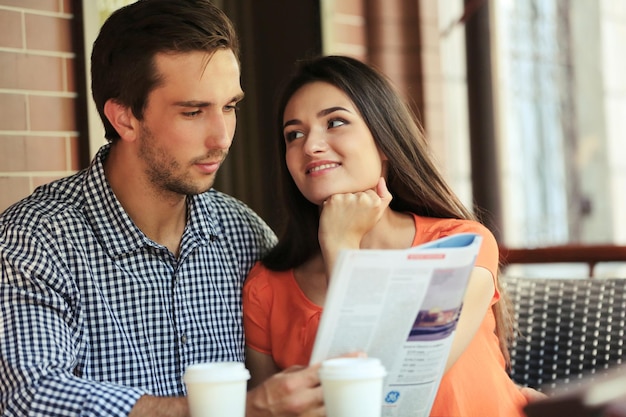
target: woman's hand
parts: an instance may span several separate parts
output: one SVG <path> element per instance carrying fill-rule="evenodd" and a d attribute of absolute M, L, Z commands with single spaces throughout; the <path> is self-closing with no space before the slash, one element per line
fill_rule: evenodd
<path fill-rule="evenodd" d="M 332 271 L 337 254 L 342 249 L 358 249 L 364 235 L 368 233 L 381 218 L 391 201 L 392 197 L 386 186 L 385 180 L 381 177 L 375 189 L 352 193 L 336 194 L 329 197 L 323 204 L 321 210 L 318 236 L 328 271 Z"/>
<path fill-rule="evenodd" d="M 539 391 L 533 388 L 529 387 L 523 387 L 519 387 L 521 393 L 522 393 L 528 402 L 532 402 L 545 399 L 549 397 L 546 394 Z"/>

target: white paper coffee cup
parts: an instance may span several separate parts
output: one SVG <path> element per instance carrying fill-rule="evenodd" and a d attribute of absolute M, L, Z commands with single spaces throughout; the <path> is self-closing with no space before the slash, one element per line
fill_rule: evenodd
<path fill-rule="evenodd" d="M 192 417 L 245 417 L 247 382 L 251 375 L 242 362 L 215 362 L 190 365 L 186 370 L 183 379 L 187 388 L 187 397 Z"/>
<path fill-rule="evenodd" d="M 319 371 L 327 417 L 381 417 L 382 401 L 383 378 L 387 373 L 378 358 L 336 358 L 323 361 Z"/>

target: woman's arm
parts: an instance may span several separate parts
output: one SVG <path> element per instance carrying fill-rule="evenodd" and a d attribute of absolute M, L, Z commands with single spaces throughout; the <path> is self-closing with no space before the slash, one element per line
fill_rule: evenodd
<path fill-rule="evenodd" d="M 276 365 L 273 359 L 270 355 L 262 353 L 246 346 L 246 366 L 252 376 L 248 382 L 248 390 L 252 389 L 258 386 L 268 378 L 281 371 Z"/>
<path fill-rule="evenodd" d="M 474 267 L 470 277 L 467 289 L 464 297 L 462 310 L 456 328 L 456 332 L 445 369 L 446 373 L 451 368 L 468 346 L 479 328 L 486 314 L 495 291 L 494 279 L 491 273 L 488 269 L 481 267 Z"/>

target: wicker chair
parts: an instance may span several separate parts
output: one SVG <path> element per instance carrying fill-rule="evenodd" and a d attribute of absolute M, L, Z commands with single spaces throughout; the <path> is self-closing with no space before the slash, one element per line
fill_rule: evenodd
<path fill-rule="evenodd" d="M 587 381 L 595 375 L 605 374 L 611 367 L 626 362 L 625 334 L 626 330 L 626 279 L 549 279 L 504 277 L 503 284 L 512 301 L 518 326 L 518 334 L 511 348 L 511 378 L 520 385 L 534 387 L 541 391 L 568 386 L 579 386 L 584 377 Z"/>

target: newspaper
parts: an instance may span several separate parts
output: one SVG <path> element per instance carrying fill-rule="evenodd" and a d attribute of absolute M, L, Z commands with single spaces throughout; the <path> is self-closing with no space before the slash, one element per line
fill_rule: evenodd
<path fill-rule="evenodd" d="M 382 417 L 415 417 L 428 416 L 433 404 L 452 342 L 467 285 L 482 239 L 481 235 L 465 233 L 450 236 L 416 247 L 400 250 L 346 250 L 341 252 L 332 274 L 326 300 L 310 362 L 315 363 L 350 352 L 361 351 L 380 359 L 387 372 L 384 383 Z"/>

